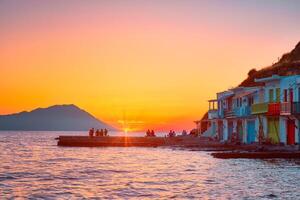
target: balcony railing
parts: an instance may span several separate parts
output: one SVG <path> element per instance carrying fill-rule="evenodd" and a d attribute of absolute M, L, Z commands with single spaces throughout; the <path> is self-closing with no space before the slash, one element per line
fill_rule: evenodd
<path fill-rule="evenodd" d="M 251 114 L 260 114 L 267 113 L 268 111 L 268 103 L 256 103 L 258 104 L 253 104 L 251 107 Z"/>
<path fill-rule="evenodd" d="M 209 110 L 208 113 L 208 119 L 217 119 L 218 117 L 218 110 L 214 109 L 215 110 Z"/>
<path fill-rule="evenodd" d="M 225 118 L 234 118 L 235 117 L 235 113 L 234 110 L 225 110 L 224 113 Z"/>
<path fill-rule="evenodd" d="M 300 115 L 300 102 L 293 102 L 292 107 L 292 114 L 295 115 Z"/>
<path fill-rule="evenodd" d="M 250 115 L 251 114 L 251 110 L 250 106 L 241 106 L 243 107 L 235 108 L 234 111 L 236 116 L 239 117 L 245 117 Z"/>
<path fill-rule="evenodd" d="M 267 115 L 274 116 L 279 116 L 280 114 L 280 103 L 278 102 L 274 103 L 269 103 L 268 106 L 268 110 Z"/>
<path fill-rule="evenodd" d="M 280 115 L 291 115 L 292 108 L 292 104 L 289 102 L 282 102 L 280 105 Z"/>

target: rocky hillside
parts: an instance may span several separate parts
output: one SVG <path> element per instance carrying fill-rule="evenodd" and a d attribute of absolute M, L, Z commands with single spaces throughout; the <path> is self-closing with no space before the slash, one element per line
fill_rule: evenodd
<path fill-rule="evenodd" d="M 238 86 L 242 86 L 247 87 L 262 85 L 261 84 L 255 83 L 254 80 L 256 78 L 262 78 L 274 75 L 276 74 L 282 76 L 293 75 L 300 74 L 300 42 L 299 42 L 292 51 L 283 55 L 279 61 L 271 66 L 264 68 L 260 70 L 253 69 L 248 72 L 248 77 Z"/>

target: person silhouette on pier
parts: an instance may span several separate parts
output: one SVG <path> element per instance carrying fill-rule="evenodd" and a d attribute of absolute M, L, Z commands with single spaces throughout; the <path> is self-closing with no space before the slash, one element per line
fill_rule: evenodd
<path fill-rule="evenodd" d="M 148 129 L 146 133 L 146 137 L 150 137 L 151 133 L 149 129 Z"/>
<path fill-rule="evenodd" d="M 100 133 L 98 128 L 95 133 L 95 136 L 99 136 Z"/>
<path fill-rule="evenodd" d="M 100 129 L 99 136 L 103 136 L 104 132 L 103 134 L 103 129 Z"/>
<path fill-rule="evenodd" d="M 91 128 L 89 131 L 89 136 L 92 137 L 94 136 L 94 128 Z"/>
<path fill-rule="evenodd" d="M 155 137 L 155 133 L 153 129 L 150 134 L 151 137 Z"/>

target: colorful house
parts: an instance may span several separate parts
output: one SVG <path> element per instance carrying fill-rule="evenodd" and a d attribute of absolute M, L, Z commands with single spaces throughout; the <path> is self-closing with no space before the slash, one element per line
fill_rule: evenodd
<path fill-rule="evenodd" d="M 242 143 L 250 143 L 255 142 L 256 135 L 255 126 L 255 116 L 251 116 L 251 107 L 254 102 L 257 92 L 260 88 L 252 87 L 239 87 L 241 88 L 237 88 L 233 89 L 233 90 L 235 94 L 233 97 L 234 120 L 234 125 L 235 129 L 234 130 L 236 134 L 236 140 L 237 140 Z"/>
<path fill-rule="evenodd" d="M 296 143 L 300 143 L 300 138 L 299 136 L 300 132 L 298 127 L 300 127 L 300 108 L 300 75 L 295 75 L 297 76 L 290 76 L 282 77 L 280 84 L 281 92 L 281 106 L 280 111 L 281 115 L 281 119 L 280 123 L 281 127 L 280 134 L 281 132 L 281 142 L 290 145 L 292 145 Z"/>
<path fill-rule="evenodd" d="M 256 141 L 255 116 L 251 116 L 251 107 L 258 92 L 259 88 L 255 87 L 237 87 L 224 92 L 217 93 L 217 99 L 211 100 L 209 102 L 208 120 L 210 120 L 212 125 L 210 130 L 210 134 L 213 135 L 211 132 L 216 130 L 215 135 L 221 141 L 230 141 L 234 139 L 242 143 L 251 143 Z"/>
<path fill-rule="evenodd" d="M 264 102 L 261 103 L 264 107 L 266 112 L 264 114 L 266 115 L 263 118 L 264 122 L 266 121 L 267 125 L 265 123 L 262 125 L 267 127 L 264 129 L 264 133 L 263 137 L 268 140 L 272 143 L 275 144 L 279 144 L 280 142 L 280 122 L 279 124 L 280 118 L 280 83 L 281 77 L 277 75 L 274 76 L 260 79 L 256 79 L 255 81 L 258 82 L 262 82 L 265 84 L 264 89 Z"/>
<path fill-rule="evenodd" d="M 299 117 L 297 111 L 297 107 L 299 103 L 300 81 L 300 75 L 288 76 L 283 76 L 273 75 L 273 76 L 256 80 L 256 82 L 261 82 L 265 83 L 265 102 L 267 109 L 266 113 L 265 118 L 267 122 L 265 130 L 266 131 L 264 136 L 272 143 L 277 144 L 281 143 L 289 145 L 293 145 L 299 142 L 299 132 L 298 128 L 299 122 Z"/>

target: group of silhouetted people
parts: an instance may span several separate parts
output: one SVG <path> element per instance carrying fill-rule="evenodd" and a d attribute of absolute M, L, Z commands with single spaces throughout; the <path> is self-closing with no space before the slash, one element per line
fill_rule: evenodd
<path fill-rule="evenodd" d="M 108 136 L 108 131 L 105 127 L 105 129 L 99 129 L 101 130 L 97 129 L 96 132 L 94 128 L 93 128 L 89 130 L 89 135 L 90 137 L 97 136 Z"/>
<path fill-rule="evenodd" d="M 146 133 L 146 137 L 156 137 L 154 130 L 151 130 L 150 132 L 149 128 Z"/>
<path fill-rule="evenodd" d="M 89 136 L 92 137 L 97 136 L 95 137 L 100 136 L 108 136 L 108 131 L 105 127 L 105 129 L 97 129 L 96 132 L 94 128 L 91 128 L 89 131 Z M 146 132 L 146 137 L 156 137 L 154 130 L 149 130 L 149 128 Z M 176 134 L 174 130 L 170 130 L 167 136 L 170 137 L 176 137 Z M 187 131 L 185 130 L 182 131 L 182 136 L 187 136 Z M 193 135 L 191 131 L 190 135 Z"/>
<path fill-rule="evenodd" d="M 154 130 L 149 130 L 149 128 L 146 132 L 146 137 L 156 137 Z M 176 134 L 174 130 L 170 130 L 168 134 L 164 136 L 167 137 L 176 137 Z M 186 130 L 183 130 L 182 133 L 181 137 L 182 136 L 187 136 L 188 134 Z"/>
<path fill-rule="evenodd" d="M 168 132 L 168 137 L 175 137 L 176 135 L 175 131 L 174 130 L 170 130 L 169 134 Z"/>

